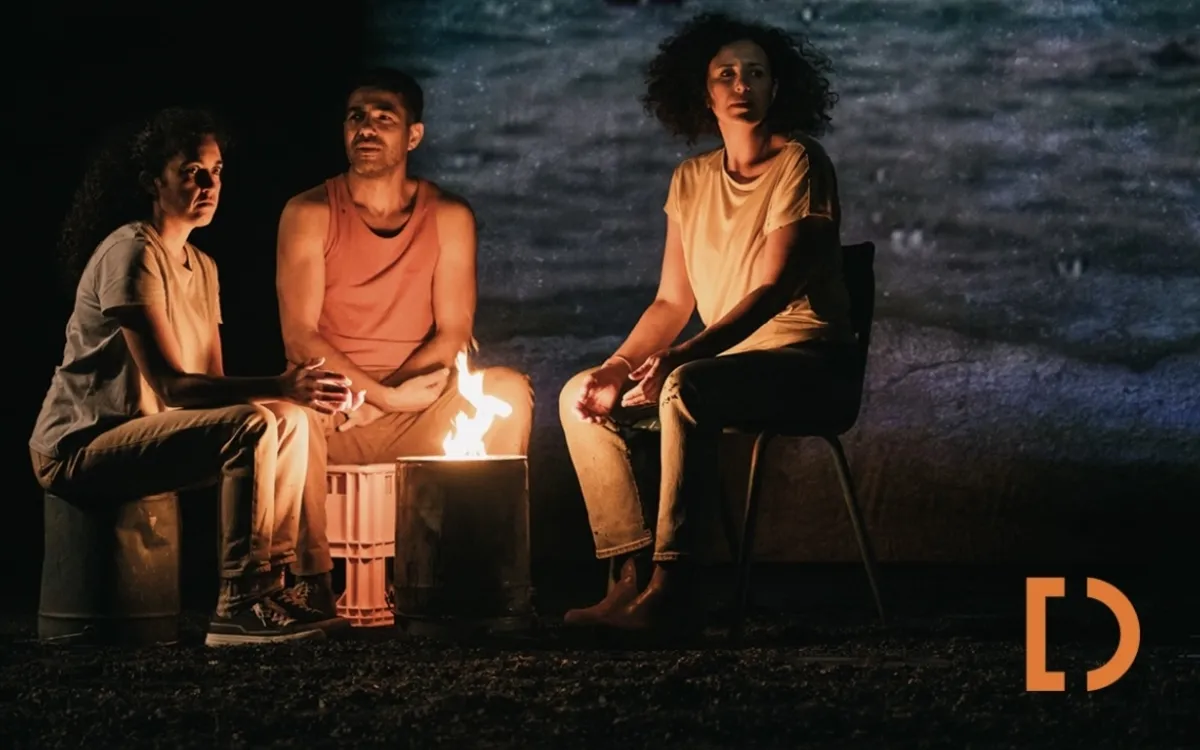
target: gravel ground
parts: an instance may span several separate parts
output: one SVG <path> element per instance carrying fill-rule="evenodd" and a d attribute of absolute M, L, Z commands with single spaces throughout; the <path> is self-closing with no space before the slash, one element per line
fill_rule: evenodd
<path fill-rule="evenodd" d="M 697 646 L 684 649 L 637 649 L 591 640 L 550 625 L 522 638 L 456 643 L 408 638 L 380 629 L 354 631 L 348 637 L 314 646 L 209 650 L 202 645 L 204 613 L 186 613 L 182 644 L 145 650 L 65 649 L 37 644 L 32 613 L 0 619 L 0 746 L 7 747 L 589 747 L 972 747 L 1196 747 L 1200 736 L 1200 642 L 1193 627 L 1168 608 L 1143 619 L 1142 648 L 1132 669 L 1113 687 L 1091 694 L 1083 691 L 1082 672 L 1103 662 L 1111 652 L 1116 634 L 1101 627 L 1073 629 L 1071 616 L 1051 610 L 1051 641 L 1072 641 L 1050 647 L 1050 668 L 1068 670 L 1067 694 L 1032 694 L 1024 692 L 1022 622 L 1010 615 L 911 612 L 885 630 L 856 615 L 825 612 L 820 618 L 783 613 L 753 617 L 743 649 L 730 649 L 715 628 Z M 1091 622 L 1106 620 L 1086 606 L 1076 613 Z M 1168 635 L 1153 618 L 1163 615 L 1177 626 Z"/>

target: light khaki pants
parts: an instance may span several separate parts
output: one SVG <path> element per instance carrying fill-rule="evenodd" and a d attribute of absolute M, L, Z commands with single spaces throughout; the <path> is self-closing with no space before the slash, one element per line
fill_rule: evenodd
<path fill-rule="evenodd" d="M 211 409 L 182 409 L 135 418 L 104 432 L 63 458 L 55 459 L 31 451 L 34 470 L 41 487 L 79 505 L 103 503 L 219 483 L 220 521 L 220 576 L 225 579 L 246 578 L 279 570 L 295 561 L 301 501 L 309 452 L 309 422 L 303 408 L 286 401 L 257 405 L 240 405 Z"/>

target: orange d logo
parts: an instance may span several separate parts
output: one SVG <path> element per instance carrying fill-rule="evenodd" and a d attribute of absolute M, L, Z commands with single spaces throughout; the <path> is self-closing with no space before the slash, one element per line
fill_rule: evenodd
<path fill-rule="evenodd" d="M 1046 638 L 1046 600 L 1051 597 L 1065 597 L 1065 580 L 1061 578 L 1028 578 L 1026 592 L 1026 691 L 1061 692 L 1065 690 L 1065 672 L 1046 670 L 1047 643 Z M 1087 578 L 1086 596 L 1103 604 L 1116 616 L 1119 630 L 1119 640 L 1116 650 L 1108 662 L 1086 673 L 1086 689 L 1090 692 L 1110 686 L 1123 676 L 1133 663 L 1140 646 L 1140 624 L 1136 611 L 1126 596 L 1114 586 L 1100 579 Z"/>

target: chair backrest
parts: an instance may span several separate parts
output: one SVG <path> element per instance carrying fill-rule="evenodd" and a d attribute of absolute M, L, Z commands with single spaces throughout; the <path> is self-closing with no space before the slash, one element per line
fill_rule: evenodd
<path fill-rule="evenodd" d="M 876 248 L 873 242 L 864 242 L 842 247 L 843 278 L 847 288 L 850 305 L 851 324 L 859 344 L 860 353 L 865 361 L 869 347 L 874 313 L 876 285 L 874 263 Z"/>

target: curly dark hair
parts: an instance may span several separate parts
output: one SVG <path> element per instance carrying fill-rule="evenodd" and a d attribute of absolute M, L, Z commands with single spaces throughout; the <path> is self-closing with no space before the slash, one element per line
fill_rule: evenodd
<path fill-rule="evenodd" d="M 109 130 L 93 153 L 62 226 L 58 246 L 58 259 L 67 294 L 73 295 L 82 273 L 95 249 L 108 234 L 127 222 L 150 219 L 154 201 L 145 188 L 144 175 L 155 176 L 161 175 L 167 163 L 177 155 L 194 151 L 206 137 L 214 136 L 224 153 L 229 143 L 228 135 L 216 116 L 207 110 L 172 107 L 157 111 L 145 121 L 135 124 L 123 123 Z"/>
<path fill-rule="evenodd" d="M 718 134 L 716 118 L 706 104 L 708 64 L 721 48 L 736 41 L 749 40 L 761 47 L 767 55 L 772 77 L 778 87 L 775 98 L 768 111 L 765 124 L 771 133 L 822 135 L 830 121 L 829 113 L 838 98 L 826 76 L 833 70 L 830 60 L 812 46 L 806 37 L 792 35 L 779 28 L 741 21 L 724 14 L 706 13 L 695 17 L 659 45 L 658 53 L 645 69 L 646 90 L 640 99 L 647 112 L 659 120 L 672 135 L 684 136 L 690 146 L 702 136 Z"/>

